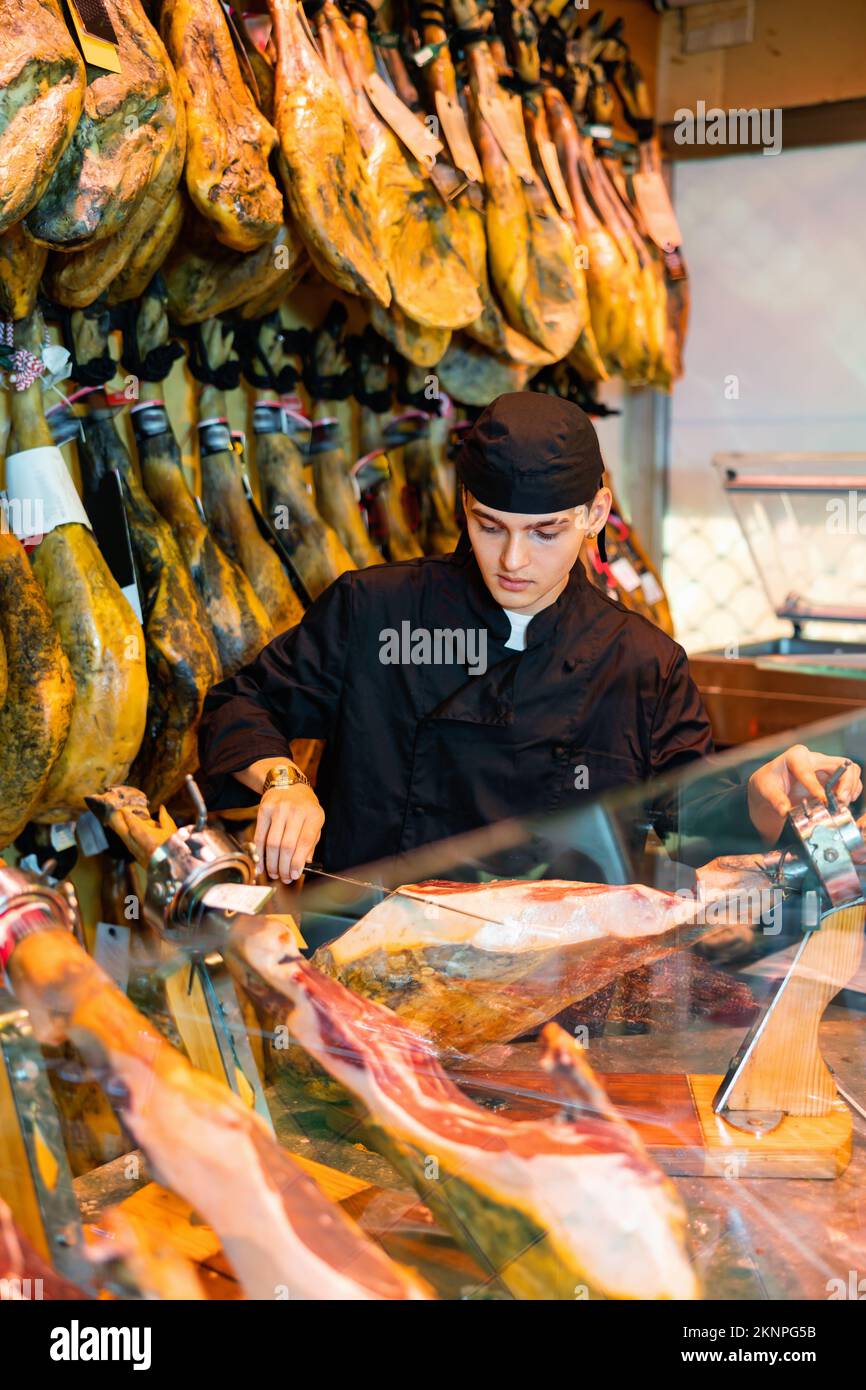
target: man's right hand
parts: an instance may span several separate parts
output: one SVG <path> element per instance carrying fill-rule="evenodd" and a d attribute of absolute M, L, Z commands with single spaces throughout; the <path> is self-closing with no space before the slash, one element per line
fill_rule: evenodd
<path fill-rule="evenodd" d="M 262 797 L 259 807 L 254 838 L 260 862 L 269 876 L 289 883 L 299 878 L 306 863 L 310 861 L 321 834 L 325 817 L 323 809 L 311 787 L 299 784 L 288 788 L 273 787 Z"/>

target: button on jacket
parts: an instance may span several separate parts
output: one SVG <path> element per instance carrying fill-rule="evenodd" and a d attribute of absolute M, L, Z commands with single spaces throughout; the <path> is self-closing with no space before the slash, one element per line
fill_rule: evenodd
<path fill-rule="evenodd" d="M 488 593 L 465 533 L 455 553 L 345 573 L 312 604 L 299 625 L 274 639 L 248 667 L 213 688 L 206 699 L 199 737 L 203 793 L 211 810 L 255 804 L 257 797 L 229 775 L 261 759 L 290 757 L 290 739 L 326 739 L 316 790 L 327 816 L 317 855 L 326 869 L 337 871 L 413 850 L 419 846 L 510 817 L 543 815 L 586 804 L 587 797 L 668 773 L 712 753 L 710 725 L 681 648 L 645 618 L 625 610 L 590 584 L 578 560 L 559 599 L 531 620 L 523 653 L 506 649 L 510 620 Z M 743 786 L 718 776 L 688 802 L 689 835 L 713 834 L 716 844 L 724 827 L 751 842 Z M 428 654 L 436 655 L 435 631 L 466 634 L 468 663 L 449 665 L 450 640 L 442 640 L 439 662 L 388 661 L 390 633 L 402 634 L 401 658 L 411 657 L 415 634 L 430 634 Z M 656 807 L 662 829 L 673 829 L 671 805 Z M 486 641 L 486 663 L 473 660 Z"/>

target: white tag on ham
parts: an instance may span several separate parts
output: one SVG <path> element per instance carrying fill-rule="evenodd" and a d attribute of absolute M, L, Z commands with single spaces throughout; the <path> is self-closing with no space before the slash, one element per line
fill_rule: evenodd
<path fill-rule="evenodd" d="M 89 520 L 61 450 L 55 446 L 41 446 L 9 454 L 6 459 L 6 490 L 9 507 L 9 523 L 20 539 L 42 537 L 57 527 L 70 522 L 79 523 L 91 529 Z"/>

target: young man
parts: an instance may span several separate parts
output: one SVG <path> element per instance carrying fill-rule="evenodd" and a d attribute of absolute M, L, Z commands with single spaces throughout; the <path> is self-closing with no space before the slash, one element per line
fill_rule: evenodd
<path fill-rule="evenodd" d="M 345 574 L 317 599 L 296 628 L 276 638 L 248 667 L 209 692 L 199 736 L 204 795 L 213 810 L 259 803 L 255 837 L 271 877 L 297 879 L 319 842 L 322 866 L 333 872 L 385 858 L 508 817 L 560 812 L 612 787 L 641 782 L 706 758 L 713 751 L 709 723 L 682 648 L 649 622 L 602 595 L 587 579 L 578 555 L 586 535 L 601 533 L 612 498 L 601 484 L 603 465 L 595 430 L 582 409 L 555 396 L 530 392 L 502 395 L 482 413 L 463 445 L 458 464 L 467 528 L 454 553 Z M 795 747 L 758 770 L 742 786 L 723 777 L 688 803 L 688 832 L 714 839 L 734 826 L 749 849 L 776 843 L 792 799 L 816 794 L 843 760 Z M 304 737 L 327 740 L 315 793 L 291 761 L 290 741 Z M 836 790 L 844 802 L 860 795 L 860 772 L 850 764 Z"/>

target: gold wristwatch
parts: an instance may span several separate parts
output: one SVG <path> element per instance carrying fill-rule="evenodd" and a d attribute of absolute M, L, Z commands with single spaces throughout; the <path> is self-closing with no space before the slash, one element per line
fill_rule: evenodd
<path fill-rule="evenodd" d="M 284 762 L 273 765 L 266 774 L 262 790 L 262 797 L 274 787 L 281 788 L 288 788 L 297 785 L 311 786 L 310 781 L 298 766 L 292 762 Z"/>

